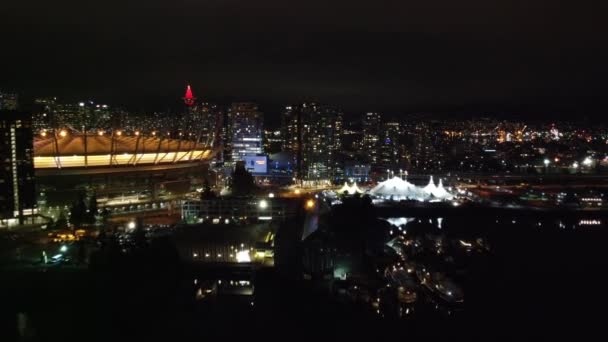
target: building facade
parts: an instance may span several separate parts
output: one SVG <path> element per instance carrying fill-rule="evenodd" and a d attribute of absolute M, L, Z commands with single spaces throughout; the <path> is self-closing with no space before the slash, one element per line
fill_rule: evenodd
<path fill-rule="evenodd" d="M 102 130 L 111 128 L 112 117 L 112 113 L 108 105 L 104 104 L 96 104 L 92 101 L 87 101 L 76 103 L 54 103 L 52 111 L 52 122 L 56 128 L 63 128 L 68 127 L 77 130 Z"/>
<path fill-rule="evenodd" d="M 295 169 L 297 178 L 304 181 L 329 180 L 342 173 L 336 157 L 341 148 L 341 139 L 343 116 L 340 111 L 332 107 L 315 103 L 304 103 L 299 105 L 285 107 L 283 114 L 281 134 L 283 138 L 283 150 L 293 153 Z"/>
<path fill-rule="evenodd" d="M 12 93 L 4 92 L 0 91 L 0 110 L 10 111 L 14 111 L 18 109 L 18 95 L 14 93 Z"/>
<path fill-rule="evenodd" d="M 374 166 L 378 164 L 379 159 L 379 151 L 382 125 L 381 124 L 381 117 L 379 113 L 369 112 L 364 115 L 362 124 L 363 128 L 363 138 L 361 147 L 364 152 L 368 155 L 369 162 Z"/>
<path fill-rule="evenodd" d="M 220 138 L 220 127 L 221 123 L 220 119 L 223 114 L 221 108 L 214 104 L 206 102 L 201 102 L 189 108 L 188 117 L 183 121 L 188 124 L 181 128 L 184 132 L 188 132 L 188 134 L 197 134 L 199 141 L 209 144 L 213 144 L 219 142 Z"/>
<path fill-rule="evenodd" d="M 355 162 L 353 161 L 349 161 L 345 163 L 344 170 L 344 180 L 347 180 L 351 182 L 366 182 L 370 181 L 370 176 L 371 166 L 368 164 Z"/>
<path fill-rule="evenodd" d="M 230 198 L 218 197 L 218 198 L 207 200 L 183 200 L 181 206 L 181 213 L 182 219 L 192 222 L 209 222 L 226 224 L 241 221 L 255 221 L 284 220 L 297 214 L 299 202 L 282 199 L 258 198 Z"/>
<path fill-rule="evenodd" d="M 18 220 L 19 224 L 23 224 L 25 215 L 31 215 L 35 212 L 36 204 L 34 177 L 32 120 L 30 114 L 13 111 L 0 111 L 0 219 L 4 221 L 0 225 L 4 225 L 5 220 Z"/>
<path fill-rule="evenodd" d="M 56 127 L 54 117 L 54 112 L 57 101 L 56 97 L 44 97 L 42 98 L 37 98 L 34 100 L 35 108 L 32 114 L 32 125 L 35 132 L 41 132 L 45 130 L 49 130 Z"/>
<path fill-rule="evenodd" d="M 246 156 L 257 155 L 263 153 L 263 113 L 259 111 L 257 104 L 246 102 L 232 104 L 229 111 L 229 117 L 230 123 L 228 131 L 228 137 L 230 137 L 229 148 L 230 157 L 233 162 L 240 161 Z"/>
<path fill-rule="evenodd" d="M 400 140 L 401 134 L 399 122 L 383 122 L 379 143 L 379 147 L 378 164 L 385 168 L 394 169 L 400 166 Z"/>

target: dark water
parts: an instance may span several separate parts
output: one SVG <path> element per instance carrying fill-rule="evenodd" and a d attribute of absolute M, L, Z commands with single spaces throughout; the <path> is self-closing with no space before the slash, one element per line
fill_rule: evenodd
<path fill-rule="evenodd" d="M 450 238 L 483 237 L 492 248 L 482 259 L 463 266 L 468 270 L 462 282 L 466 295 L 464 310 L 456 315 L 448 316 L 424 306 L 408 319 L 383 319 L 363 306 L 341 301 L 303 281 L 295 280 L 291 271 L 279 268 L 237 272 L 235 279 L 246 277 L 255 287 L 254 296 L 226 296 L 202 303 L 194 300 L 193 279 L 228 279 L 236 274 L 231 271 L 201 269 L 182 262 L 170 240 L 148 251 L 127 257 L 114 256 L 109 263 L 83 270 L 56 269 L 44 271 L 34 270 L 2 271 L 0 286 L 2 322 L 2 341 L 17 340 L 17 313 L 25 313 L 27 334 L 34 340 L 45 341 L 129 339 L 212 340 L 216 339 L 231 340 L 248 338 L 268 340 L 305 340 L 334 338 L 342 340 L 393 340 L 397 339 L 454 340 L 539 340 L 572 338 L 586 340 L 598 333 L 603 334 L 607 292 L 604 273 L 608 270 L 607 230 L 602 228 L 566 229 L 546 226 L 539 228 L 533 216 L 512 217 L 485 215 L 454 215 L 443 218 L 441 233 Z"/>

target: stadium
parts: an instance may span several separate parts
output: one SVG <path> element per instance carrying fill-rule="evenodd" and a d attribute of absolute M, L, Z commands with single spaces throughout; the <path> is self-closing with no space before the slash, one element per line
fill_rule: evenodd
<path fill-rule="evenodd" d="M 110 133 L 98 132 L 86 133 L 63 130 L 54 133 L 42 132 L 34 141 L 34 165 L 38 188 L 43 200 L 42 206 L 66 205 L 74 200 L 77 194 L 85 191 L 89 194 L 94 193 L 99 197 L 102 203 L 109 203 L 116 198 L 121 198 L 123 202 L 139 202 L 186 193 L 202 181 L 202 176 L 210 161 L 219 149 L 210 142 L 203 142 L 200 136 L 190 139 L 176 139 L 154 133 L 146 135 L 135 132 L 128 134 L 118 131 Z"/>
<path fill-rule="evenodd" d="M 58 136 L 45 135 L 35 139 L 34 146 L 34 168 L 42 174 L 63 173 L 65 169 L 89 169 L 93 172 L 105 172 L 104 169 L 110 168 L 113 172 L 128 171 L 152 165 L 160 165 L 170 168 L 174 166 L 182 167 L 184 163 L 199 163 L 207 160 L 213 155 L 211 147 L 196 141 L 192 141 L 151 136 L 145 137 L 136 132 L 133 136 L 93 134 L 70 134 L 62 130 Z"/>

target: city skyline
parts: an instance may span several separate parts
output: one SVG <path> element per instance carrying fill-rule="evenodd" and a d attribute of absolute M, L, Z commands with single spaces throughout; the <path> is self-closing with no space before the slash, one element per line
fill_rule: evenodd
<path fill-rule="evenodd" d="M 348 106 L 341 104 L 321 102 L 309 98 L 300 101 L 271 104 L 253 100 L 232 100 L 228 97 L 215 98 L 195 97 L 191 102 L 204 106 L 210 105 L 227 111 L 233 103 L 254 103 L 264 112 L 266 128 L 281 129 L 285 108 L 296 106 L 306 103 L 317 103 L 335 108 L 343 113 L 345 124 L 363 124 L 363 117 L 369 113 L 380 113 L 385 119 L 398 121 L 403 120 L 464 120 L 486 118 L 509 121 L 536 122 L 553 122 L 557 121 L 578 123 L 593 122 L 603 124 L 604 110 L 592 111 L 569 109 L 553 109 L 549 106 L 534 107 L 498 105 L 490 106 L 494 109 L 485 109 L 483 104 L 430 109 L 392 111 L 368 110 L 345 110 Z M 184 89 L 191 86 L 196 94 L 200 94 L 200 90 L 188 83 L 184 83 L 181 92 L 175 91 L 176 97 L 167 99 L 165 106 L 159 106 L 155 109 L 145 109 L 123 103 L 118 103 L 103 101 L 94 96 L 77 97 L 73 96 L 60 97 L 55 94 L 45 95 L 24 94 L 0 88 L 0 101 L 11 101 L 8 108 L 30 111 L 36 111 L 42 102 L 51 101 L 64 105 L 78 106 L 82 104 L 97 106 L 103 106 L 103 109 L 112 108 L 119 111 L 152 117 L 158 120 L 163 116 L 167 119 L 179 117 L 188 110 L 188 106 L 184 107 Z"/>
<path fill-rule="evenodd" d="M 0 341 L 189 341 L 394 341 L 561 340 L 596 340 L 603 335 L 604 284 L 602 271 L 608 268 L 608 89 L 608 30 L 602 5 L 546 0 L 321 1 L 235 0 L 28 1 L 0 0 L 0 251 Z"/>

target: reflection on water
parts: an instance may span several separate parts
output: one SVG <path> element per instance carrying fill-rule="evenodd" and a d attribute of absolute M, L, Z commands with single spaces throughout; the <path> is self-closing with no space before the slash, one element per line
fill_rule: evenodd
<path fill-rule="evenodd" d="M 254 285 L 252 279 L 212 279 L 200 280 L 196 277 L 193 281 L 194 285 L 194 298 L 198 301 L 213 300 L 223 296 L 242 296 L 253 297 L 254 293 Z"/>
<path fill-rule="evenodd" d="M 385 217 L 381 219 L 391 225 L 385 228 L 384 245 L 388 248 L 387 255 L 393 254 L 392 259 L 378 256 L 371 258 L 375 266 L 376 284 L 372 275 L 363 280 L 361 276 L 342 277 L 344 290 L 336 293 L 346 298 L 359 298 L 369 294 L 372 300 L 364 303 L 381 317 L 407 318 L 422 312 L 434 312 L 442 315 L 451 316 L 465 312 L 465 304 L 469 295 L 478 296 L 478 291 L 487 291 L 475 284 L 487 282 L 490 275 L 488 270 L 497 267 L 494 263 L 497 256 L 492 246 L 492 240 L 506 246 L 512 238 L 518 244 L 530 234 L 534 234 L 534 241 L 561 239 L 560 235 L 606 228 L 606 221 L 602 213 L 592 214 L 566 213 L 562 215 L 538 215 L 534 212 L 515 215 L 469 217 L 449 215 L 435 216 L 403 216 Z M 335 267 L 343 267 L 339 262 Z M 345 270 L 344 275 L 350 274 Z"/>
<path fill-rule="evenodd" d="M 406 224 L 415 220 L 415 218 L 411 217 L 388 217 L 390 218 L 385 218 L 386 221 L 391 224 L 397 227 L 400 227 L 406 225 Z"/>

